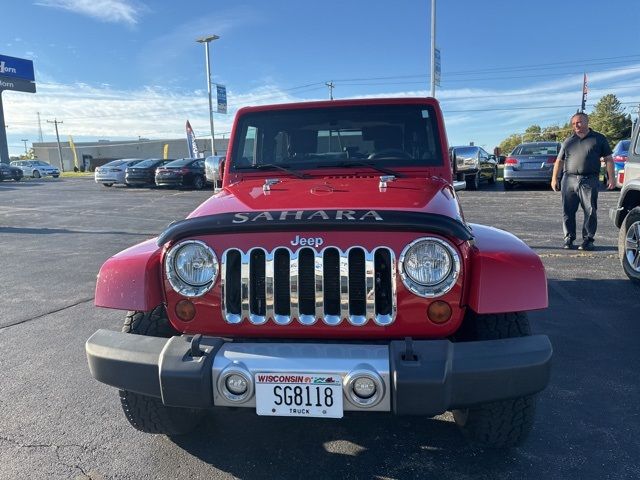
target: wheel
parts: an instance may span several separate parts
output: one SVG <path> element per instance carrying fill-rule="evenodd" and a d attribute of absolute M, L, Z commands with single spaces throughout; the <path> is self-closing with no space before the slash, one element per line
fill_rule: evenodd
<path fill-rule="evenodd" d="M 22 177 L 13 177 L 13 180 L 17 182 L 21 181 Z"/>
<path fill-rule="evenodd" d="M 475 175 L 465 177 L 466 185 L 466 189 L 469 190 L 478 190 L 480 182 L 480 175 L 478 171 L 477 173 L 473 174 Z"/>
<path fill-rule="evenodd" d="M 494 167 L 491 177 L 488 179 L 488 183 L 491 184 L 495 184 L 496 180 L 497 182 L 498 171 L 497 167 Z"/>
<path fill-rule="evenodd" d="M 53 175 L 53 178 L 59 178 L 59 175 Z"/>
<path fill-rule="evenodd" d="M 503 186 L 504 190 L 512 190 L 514 187 L 514 183 L 510 181 L 503 181 Z"/>
<path fill-rule="evenodd" d="M 41 175 L 39 171 L 38 170 L 34 170 L 32 175 L 34 179 L 35 178 L 41 178 Z"/>
<path fill-rule="evenodd" d="M 465 435 L 473 442 L 486 447 L 495 448 L 513 447 L 520 444 L 526 439 L 532 428 L 535 411 L 535 395 L 529 395 L 511 399 L 487 403 L 468 408 L 453 411 L 454 420 Z M 469 311 L 456 341 L 489 340 L 507 338 L 511 338 L 531 335 L 529 323 L 526 313 L 520 312 L 501 314 L 493 314 L 479 315 Z"/>
<path fill-rule="evenodd" d="M 620 259 L 624 272 L 630 280 L 640 284 L 640 207 L 634 207 L 627 215 L 623 221 L 619 232 L 618 245 L 618 250 Z"/>
<path fill-rule="evenodd" d="M 125 390 L 119 390 L 119 394 L 122 408 L 127 419 L 134 428 L 146 433 L 173 435 L 181 435 L 191 432 L 201 421 L 204 414 L 202 410 L 165 406 L 159 398 L 148 396 Z M 149 312 L 134 311 L 127 314 L 122 331 L 126 333 L 168 338 L 178 333 L 169 323 L 164 306 L 161 305 Z"/>
<path fill-rule="evenodd" d="M 110 187 L 114 184 L 112 183 L 104 183 L 102 184 L 106 187 Z"/>
<path fill-rule="evenodd" d="M 193 185 L 196 190 L 201 190 L 205 185 L 205 180 L 204 178 L 200 176 L 197 176 L 194 178 Z"/>

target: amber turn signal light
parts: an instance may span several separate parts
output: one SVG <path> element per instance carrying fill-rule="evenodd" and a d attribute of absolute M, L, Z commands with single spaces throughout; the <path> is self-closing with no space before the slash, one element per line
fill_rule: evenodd
<path fill-rule="evenodd" d="M 195 316 L 196 311 L 195 306 L 190 300 L 182 300 L 177 303 L 175 310 L 177 315 L 181 320 L 186 321 L 191 321 Z"/>
<path fill-rule="evenodd" d="M 429 305 L 427 313 L 429 318 L 433 323 L 440 324 L 447 322 L 451 317 L 452 313 L 452 309 L 448 303 L 444 301 L 439 300 L 433 302 Z"/>

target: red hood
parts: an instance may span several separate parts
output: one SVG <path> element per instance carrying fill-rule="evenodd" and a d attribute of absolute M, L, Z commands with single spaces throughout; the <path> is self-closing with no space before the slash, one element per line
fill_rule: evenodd
<path fill-rule="evenodd" d="M 440 214 L 461 219 L 458 203 L 454 199 L 455 192 L 446 182 L 437 178 L 400 178 L 388 183 L 386 189 L 380 189 L 380 176 L 370 177 L 341 177 L 302 179 L 282 177 L 277 184 L 271 186 L 268 192 L 263 191 L 265 179 L 246 179 L 228 186 L 221 192 L 211 197 L 190 214 L 188 218 L 224 213 L 280 210 L 325 210 L 338 209 L 361 210 L 393 210 L 416 211 Z"/>

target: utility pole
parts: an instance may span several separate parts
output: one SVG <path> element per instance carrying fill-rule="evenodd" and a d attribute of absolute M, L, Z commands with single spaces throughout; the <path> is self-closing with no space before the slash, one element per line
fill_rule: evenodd
<path fill-rule="evenodd" d="M 27 146 L 27 142 L 30 140 L 26 139 L 21 139 L 22 142 L 24 142 L 25 155 L 29 154 L 28 153 Z"/>
<path fill-rule="evenodd" d="M 196 42 L 204 44 L 205 48 L 206 71 L 207 79 L 207 84 L 209 108 L 210 131 L 211 135 L 212 154 L 216 156 L 215 142 L 212 100 L 211 83 L 211 71 L 210 62 L 209 45 L 211 41 L 215 41 L 221 37 L 215 34 L 196 39 Z"/>
<path fill-rule="evenodd" d="M 325 84 L 329 89 L 330 96 L 330 100 L 334 100 L 333 93 L 333 89 L 335 86 L 333 82 L 331 80 L 330 82 L 326 82 Z"/>
<path fill-rule="evenodd" d="M 61 172 L 65 172 L 63 162 L 62 151 L 59 136 L 58 128 L 58 124 L 63 124 L 63 121 L 58 121 L 56 117 L 53 121 L 47 120 L 47 123 L 53 123 L 55 126 L 56 135 L 57 141 L 58 153 L 59 151 L 60 166 Z"/>
<path fill-rule="evenodd" d="M 435 55 L 436 45 L 435 41 L 436 37 L 436 0 L 432 0 L 431 3 L 431 73 L 430 77 L 431 93 L 431 97 L 435 98 L 436 66 L 435 64 L 436 60 Z"/>

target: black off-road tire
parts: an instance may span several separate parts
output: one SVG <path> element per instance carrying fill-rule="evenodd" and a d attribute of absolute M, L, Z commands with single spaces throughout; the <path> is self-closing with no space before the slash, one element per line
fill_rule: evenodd
<path fill-rule="evenodd" d="M 473 175 L 469 175 L 465 177 L 466 185 L 466 190 L 478 190 L 480 182 L 480 173 L 478 172 Z"/>
<path fill-rule="evenodd" d="M 172 436 L 182 435 L 191 432 L 203 419 L 204 411 L 200 410 L 165 406 L 159 398 L 152 397 L 125 390 L 119 390 L 121 405 L 125 415 L 130 424 L 136 429 L 146 433 L 161 434 Z M 179 333 L 170 325 L 163 304 L 148 312 L 131 311 L 127 314 L 122 331 L 126 333 L 168 338 Z"/>
<path fill-rule="evenodd" d="M 640 285 L 640 271 L 638 271 L 638 267 L 634 268 L 629 261 L 629 257 L 635 253 L 636 259 L 640 252 L 640 207 L 634 207 L 627 215 L 623 221 L 619 232 L 618 243 L 618 251 L 621 264 L 624 272 L 630 280 Z M 635 249 L 630 245 L 635 241 Z M 629 246 L 627 239 L 629 235 Z"/>
<path fill-rule="evenodd" d="M 206 180 L 201 176 L 196 176 L 194 179 L 193 183 L 193 187 L 197 190 L 201 190 L 206 184 Z"/>
<path fill-rule="evenodd" d="M 526 439 L 532 429 L 535 412 L 535 395 L 530 395 L 488 403 L 468 408 L 453 411 L 454 420 L 464 433 L 472 442 L 488 448 L 507 448 L 519 445 Z M 532 335 L 526 313 L 520 312 L 501 314 L 479 315 L 469 311 L 462 329 L 458 335 L 458 341 L 489 340 L 527 336 Z"/>
<path fill-rule="evenodd" d="M 498 170 L 497 165 L 493 170 L 491 177 L 488 179 L 488 183 L 492 185 L 496 183 L 498 175 Z"/>

